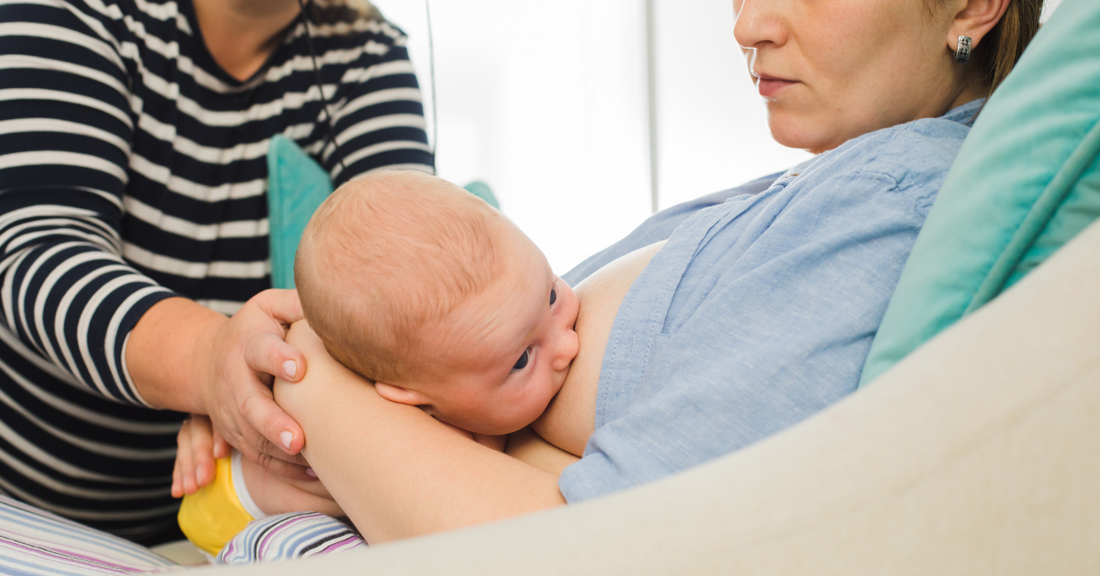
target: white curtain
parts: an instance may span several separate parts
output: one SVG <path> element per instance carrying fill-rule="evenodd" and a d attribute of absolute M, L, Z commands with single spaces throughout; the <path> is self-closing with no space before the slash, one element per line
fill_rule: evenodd
<path fill-rule="evenodd" d="M 434 33 L 439 175 L 460 184 L 483 179 L 495 190 L 505 212 L 544 250 L 556 272 L 562 273 L 594 251 L 620 238 L 651 213 L 650 118 L 656 118 L 656 191 L 662 208 L 793 165 L 809 155 L 781 147 L 768 136 L 764 112 L 733 38 L 732 3 L 728 0 L 652 0 L 653 67 L 647 67 L 646 5 L 642 0 L 559 0 L 550 4 L 504 0 L 434 0 L 430 5 Z M 423 0 L 376 0 L 384 14 L 411 35 L 410 49 L 431 114 L 427 27 Z M 647 68 L 654 71 L 653 91 L 648 90 Z M 651 117 L 649 93 L 654 95 Z"/>

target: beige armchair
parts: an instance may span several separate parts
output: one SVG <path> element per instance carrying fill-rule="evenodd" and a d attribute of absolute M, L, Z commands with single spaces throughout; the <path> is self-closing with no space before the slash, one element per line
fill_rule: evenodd
<path fill-rule="evenodd" d="M 1093 225 L 1015 287 L 919 349 L 874 384 L 805 422 L 749 448 L 662 481 L 602 499 L 500 523 L 376 547 L 364 551 L 292 562 L 226 569 L 242 574 L 683 574 L 803 574 L 852 576 L 862 574 L 1100 574 L 1100 224 Z"/>

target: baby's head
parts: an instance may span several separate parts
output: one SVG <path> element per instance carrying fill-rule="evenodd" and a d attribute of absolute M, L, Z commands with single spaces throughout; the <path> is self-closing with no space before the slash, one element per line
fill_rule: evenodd
<path fill-rule="evenodd" d="M 553 274 L 543 254 L 518 228 L 485 202 L 448 182 L 422 173 L 389 171 L 365 175 L 342 186 L 316 212 L 303 235 L 295 262 L 295 280 L 306 317 L 332 356 L 360 375 L 375 381 L 379 394 L 392 401 L 419 406 L 442 421 L 479 434 L 500 434 L 515 431 L 536 419 L 561 387 L 578 347 L 574 326 L 579 304 L 571 289 Z"/>

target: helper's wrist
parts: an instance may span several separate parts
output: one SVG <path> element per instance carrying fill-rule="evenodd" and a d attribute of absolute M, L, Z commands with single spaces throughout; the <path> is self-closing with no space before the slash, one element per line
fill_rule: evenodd
<path fill-rule="evenodd" d="M 220 337 L 229 322 L 229 318 L 218 314 L 217 317 L 208 318 L 205 325 L 199 332 L 192 344 L 190 365 L 191 369 L 187 376 L 187 389 L 193 403 L 200 409 L 193 412 L 212 415 L 218 406 L 218 399 L 216 390 L 221 368 L 220 361 L 226 351 L 219 349 L 225 346 Z"/>
<path fill-rule="evenodd" d="M 207 377 L 202 374 L 211 372 L 205 366 L 211 361 L 210 354 L 198 354 L 199 347 L 213 348 L 207 341 L 212 335 L 211 328 L 228 321 L 226 317 L 185 298 L 175 297 L 162 300 L 149 308 L 134 327 L 127 339 L 125 358 L 128 372 L 138 392 L 145 401 L 153 407 L 195 413 L 207 413 L 201 387 Z"/>

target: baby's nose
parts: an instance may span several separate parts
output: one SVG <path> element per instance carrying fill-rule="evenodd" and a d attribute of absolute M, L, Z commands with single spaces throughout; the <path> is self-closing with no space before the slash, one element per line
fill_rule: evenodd
<path fill-rule="evenodd" d="M 577 355 L 579 348 L 579 340 L 575 331 L 571 329 L 565 331 L 559 339 L 559 343 L 556 354 L 552 362 L 552 366 L 555 371 L 562 371 L 568 368 L 570 364 Z"/>

